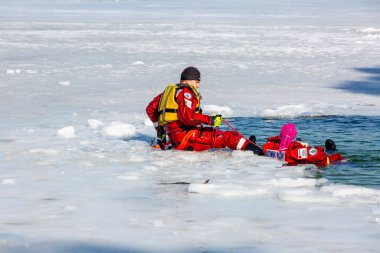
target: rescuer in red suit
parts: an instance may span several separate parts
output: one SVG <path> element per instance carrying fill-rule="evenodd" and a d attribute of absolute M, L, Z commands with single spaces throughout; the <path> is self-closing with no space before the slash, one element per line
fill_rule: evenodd
<path fill-rule="evenodd" d="M 197 90 L 200 86 L 200 73 L 198 69 L 194 67 L 188 67 L 182 72 L 179 84 L 173 84 L 168 86 L 165 91 L 154 98 L 149 104 L 146 109 L 147 114 L 158 132 L 158 140 L 166 139 L 162 136 L 167 135 L 173 147 L 178 150 L 201 151 L 207 150 L 213 148 L 228 148 L 234 150 L 251 150 L 256 154 L 263 155 L 262 149 L 241 136 L 239 133 L 232 131 L 222 131 L 217 128 L 222 122 L 222 116 L 218 115 L 210 116 L 202 113 L 200 106 L 200 95 Z"/>
<path fill-rule="evenodd" d="M 318 166 L 326 166 L 330 164 L 345 159 L 341 154 L 337 153 L 330 155 L 330 156 L 326 153 L 324 148 L 320 146 L 311 146 L 296 139 L 295 139 L 297 132 L 294 125 L 289 123 L 282 127 L 280 135 L 275 136 L 268 138 L 267 142 L 263 145 L 263 149 L 266 156 L 286 161 L 289 165 L 304 164 L 314 164 Z M 327 139 L 325 145 L 327 150 L 332 151 L 336 150 L 335 143 L 331 139 Z"/>

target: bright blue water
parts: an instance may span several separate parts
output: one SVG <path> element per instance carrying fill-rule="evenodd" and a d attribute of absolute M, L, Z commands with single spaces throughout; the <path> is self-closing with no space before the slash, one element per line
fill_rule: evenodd
<path fill-rule="evenodd" d="M 290 122 L 296 125 L 299 137 L 310 145 L 319 145 L 324 146 L 325 140 L 329 138 L 334 140 L 337 146 L 338 151 L 348 158 L 350 162 L 333 165 L 316 172 L 315 177 L 323 176 L 333 182 L 366 186 L 376 188 L 380 188 L 380 117 L 354 116 L 347 117 L 343 116 L 327 116 L 325 117 L 306 117 L 291 119 L 280 119 L 248 118 L 244 117 L 228 119 L 229 123 L 246 136 L 253 134 L 257 136 L 257 142 L 261 145 L 265 142 L 268 137 L 279 134 L 281 126 Z M 228 128 L 223 127 L 224 130 Z"/>

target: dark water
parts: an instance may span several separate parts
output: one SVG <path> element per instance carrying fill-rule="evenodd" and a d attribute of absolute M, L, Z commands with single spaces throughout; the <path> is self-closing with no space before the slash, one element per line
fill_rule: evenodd
<path fill-rule="evenodd" d="M 297 126 L 298 135 L 302 140 L 310 145 L 319 145 L 324 146 L 325 140 L 329 138 L 334 140 L 337 146 L 339 152 L 348 158 L 348 162 L 329 166 L 316 171 L 316 177 L 321 176 L 337 183 L 341 183 L 359 185 L 380 189 L 380 117 L 354 116 L 328 116 L 324 117 L 306 117 L 291 119 L 276 119 L 254 118 L 241 117 L 228 119 L 230 124 L 246 136 L 253 134 L 257 136 L 257 142 L 261 145 L 266 142 L 266 138 L 279 134 L 281 126 L 287 123 L 293 123 Z M 225 125 L 222 129 L 227 129 Z"/>

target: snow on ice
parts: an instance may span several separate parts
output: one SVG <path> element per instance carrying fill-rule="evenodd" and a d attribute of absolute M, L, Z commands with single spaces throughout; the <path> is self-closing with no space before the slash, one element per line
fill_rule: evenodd
<path fill-rule="evenodd" d="M 60 81 L 59 84 L 63 86 L 70 86 L 71 84 L 71 82 L 69 81 Z"/>
<path fill-rule="evenodd" d="M 65 127 L 58 130 L 57 133 L 60 137 L 67 138 L 67 139 L 71 138 L 75 138 L 76 136 L 75 132 L 75 128 L 72 126 L 67 126 L 69 127 Z"/>
<path fill-rule="evenodd" d="M 131 64 L 133 65 L 142 65 L 146 64 L 142 61 L 136 61 Z"/>
<path fill-rule="evenodd" d="M 123 123 L 122 122 L 114 121 L 116 122 L 111 122 L 110 124 L 103 128 L 102 132 L 105 136 L 118 137 L 127 137 L 134 136 L 136 132 L 136 127 L 132 125 Z"/>
<path fill-rule="evenodd" d="M 3 179 L 1 182 L 1 184 L 12 185 L 10 184 L 15 184 L 16 182 L 16 180 L 11 178 L 6 178 L 8 179 Z"/>
<path fill-rule="evenodd" d="M 230 107 L 226 106 L 208 105 L 204 105 L 203 108 L 205 113 L 212 115 L 213 114 L 220 114 L 226 116 L 231 116 L 233 115 L 233 111 Z"/>
<path fill-rule="evenodd" d="M 103 126 L 103 122 L 99 120 L 95 119 L 90 119 L 89 118 L 88 123 L 91 129 L 97 129 L 102 126 Z"/>
<path fill-rule="evenodd" d="M 202 73 L 201 91 L 205 111 L 230 116 L 292 117 L 334 115 L 380 115 L 379 98 L 371 93 L 376 87 L 362 85 L 356 90 L 349 87 L 352 82 L 365 83 L 371 73 L 359 70 L 364 67 L 378 69 L 379 58 L 380 5 L 375 1 L 267 1 L 190 1 L 158 0 L 154 4 L 144 1 L 46 1 L 15 0 L 2 3 L 0 7 L 1 108 L 0 141 L 0 252 L 10 253 L 85 252 L 371 252 L 377 252 L 380 245 L 380 190 L 357 186 L 338 184 L 311 176 L 314 167 L 309 165 L 284 167 L 281 162 L 255 156 L 248 152 L 222 150 L 200 153 L 152 150 L 148 145 L 155 132 L 145 113 L 146 104 L 170 83 L 178 82 L 180 70 L 190 65 L 198 66 Z"/>
<path fill-rule="evenodd" d="M 13 74 L 11 75 L 16 74 L 20 74 L 21 72 L 21 70 L 19 69 L 7 69 L 6 72 L 8 74 Z"/>

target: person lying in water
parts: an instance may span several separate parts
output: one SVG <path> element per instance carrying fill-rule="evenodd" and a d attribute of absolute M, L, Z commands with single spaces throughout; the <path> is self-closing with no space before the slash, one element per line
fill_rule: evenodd
<path fill-rule="evenodd" d="M 295 125 L 291 123 L 289 123 L 283 126 L 282 126 L 280 134 L 276 136 L 269 137 L 267 141 L 263 146 L 263 149 L 265 156 L 279 159 L 285 161 L 290 165 L 305 164 L 314 164 L 318 166 L 326 166 L 332 163 L 343 160 L 344 158 L 341 154 L 337 153 L 330 155 L 328 155 L 324 148 L 320 146 L 310 146 L 306 143 L 301 142 L 298 138 L 296 140 L 297 132 Z M 335 151 L 336 147 L 335 143 L 331 139 L 327 139 L 325 145 L 327 151 Z"/>

